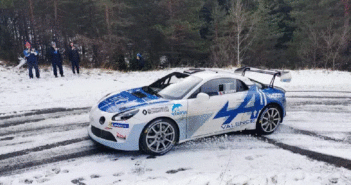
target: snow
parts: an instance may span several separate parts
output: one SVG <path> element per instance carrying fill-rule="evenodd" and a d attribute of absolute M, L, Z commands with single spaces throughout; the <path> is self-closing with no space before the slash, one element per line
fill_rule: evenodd
<path fill-rule="evenodd" d="M 52 185 L 67 184 L 146 184 L 193 184 L 197 185 L 272 184 L 351 184 L 351 171 L 341 167 L 337 167 L 327 163 L 311 159 L 305 156 L 288 151 L 257 139 L 249 134 L 234 133 L 191 141 L 178 145 L 166 155 L 153 157 L 135 152 L 112 151 L 95 155 L 41 165 L 35 168 L 4 176 L 0 175 L 0 185 L 33 184 L 48 184 Z M 276 133 L 267 137 L 287 144 L 333 156 L 351 159 L 351 109 L 350 105 L 351 97 L 351 72 L 316 70 L 299 70 L 291 72 L 293 80 L 289 83 L 283 83 L 276 79 L 275 85 L 284 88 L 287 92 L 289 110 L 283 124 Z M 65 77 L 55 78 L 50 68 L 41 68 L 41 79 L 29 79 L 27 70 L 22 68 L 17 69 L 0 65 L 0 116 L 8 116 L 40 109 L 57 108 L 78 108 L 91 107 L 103 96 L 110 92 L 138 87 L 149 84 L 161 77 L 171 72 L 185 70 L 180 68 L 140 72 L 121 72 L 102 69 L 82 69 L 81 75 L 73 75 L 68 65 L 64 69 Z M 66 115 L 58 113 L 41 116 L 11 118 L 5 121 L 18 122 L 28 119 L 43 119 L 38 121 L 0 129 L 0 154 L 4 154 L 41 146 L 51 143 L 77 139 L 87 137 L 86 125 L 89 120 L 87 110 L 82 110 Z M 89 139 L 81 141 L 54 148 L 49 151 L 43 150 L 18 158 L 24 163 L 32 160 L 36 160 L 61 153 L 82 152 L 95 146 Z M 293 133 L 288 127 L 310 131 L 346 142 L 330 141 L 308 135 Z M 270 83 L 270 76 L 246 72 L 247 76 L 266 83 Z M 4 140 L 1 134 L 13 133 L 14 140 Z M 15 137 L 26 129 L 35 130 L 39 133 L 31 132 L 20 137 Z M 0 161 L 0 169 L 10 162 L 18 162 L 11 159 Z M 59 128 L 71 126 L 78 128 L 73 130 L 65 129 L 62 133 Z M 51 126 L 50 134 L 40 130 Z M 14 145 L 10 144 L 22 142 L 27 144 Z M 232 73 L 235 69 L 223 69 Z"/>

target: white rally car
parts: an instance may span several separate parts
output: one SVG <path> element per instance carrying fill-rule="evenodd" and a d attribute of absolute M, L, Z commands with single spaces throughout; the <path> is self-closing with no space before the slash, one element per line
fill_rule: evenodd
<path fill-rule="evenodd" d="M 90 111 L 90 124 L 88 130 L 89 136 L 95 141 L 103 145 L 116 149 L 130 151 L 140 150 L 152 154 L 163 154 L 167 152 L 177 143 L 202 137 L 242 130 L 256 130 L 260 134 L 269 134 L 275 131 L 285 115 L 286 99 L 284 90 L 273 86 L 274 80 L 277 75 L 282 81 L 289 82 L 291 78 L 290 72 L 261 70 L 245 67 L 237 70 L 233 73 L 199 69 L 190 69 L 183 72 L 174 72 L 160 79 L 148 86 L 106 95 Z M 266 85 L 245 77 L 245 70 L 273 75 L 271 83 Z"/>

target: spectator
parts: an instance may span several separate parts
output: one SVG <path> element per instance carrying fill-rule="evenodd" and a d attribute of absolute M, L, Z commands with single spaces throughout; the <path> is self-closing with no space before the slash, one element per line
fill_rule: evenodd
<path fill-rule="evenodd" d="M 142 70 L 144 68 L 145 62 L 141 54 L 139 52 L 137 55 L 137 59 L 139 66 L 139 70 Z"/>
<path fill-rule="evenodd" d="M 29 72 L 29 78 L 31 79 L 33 78 L 33 74 L 32 71 L 33 67 L 34 67 L 36 75 L 37 78 L 41 78 L 40 77 L 38 66 L 38 61 L 37 54 L 38 56 L 38 51 L 35 50 L 35 48 L 32 48 L 30 43 L 28 42 L 25 43 L 26 48 L 23 52 L 25 57 L 26 58 Z"/>
<path fill-rule="evenodd" d="M 58 66 L 59 70 L 61 77 L 64 77 L 62 65 L 62 59 L 59 49 L 57 48 L 55 43 L 53 41 L 52 45 L 50 55 L 51 53 L 51 58 L 53 69 L 54 74 L 56 78 L 58 77 L 57 74 L 57 68 Z"/>
<path fill-rule="evenodd" d="M 69 55 L 69 59 L 72 65 L 72 70 L 74 75 L 75 73 L 75 69 L 77 72 L 78 75 L 79 73 L 79 65 L 80 59 L 78 51 L 76 47 L 75 47 L 73 42 L 71 42 L 70 45 L 71 49 L 70 47 Z"/>

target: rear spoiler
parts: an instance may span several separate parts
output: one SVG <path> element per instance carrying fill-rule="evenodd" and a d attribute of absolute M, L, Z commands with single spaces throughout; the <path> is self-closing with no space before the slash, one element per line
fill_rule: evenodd
<path fill-rule="evenodd" d="M 235 74 L 242 74 L 240 75 L 245 76 L 245 72 L 248 71 L 260 73 L 266 74 L 273 75 L 273 77 L 271 81 L 269 86 L 273 88 L 275 77 L 280 77 L 281 81 L 284 82 L 290 82 L 292 77 L 291 78 L 291 73 L 289 71 L 277 70 L 264 70 L 255 68 L 247 67 L 241 67 L 243 68 L 239 68 L 234 71 Z"/>

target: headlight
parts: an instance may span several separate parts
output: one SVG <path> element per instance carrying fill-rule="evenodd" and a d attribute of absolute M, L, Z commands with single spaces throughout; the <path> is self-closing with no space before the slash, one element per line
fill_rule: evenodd
<path fill-rule="evenodd" d="M 134 116 L 135 115 L 139 112 L 139 109 L 135 109 L 137 110 L 133 110 L 117 114 L 112 117 L 112 121 L 116 121 L 127 120 Z"/>

